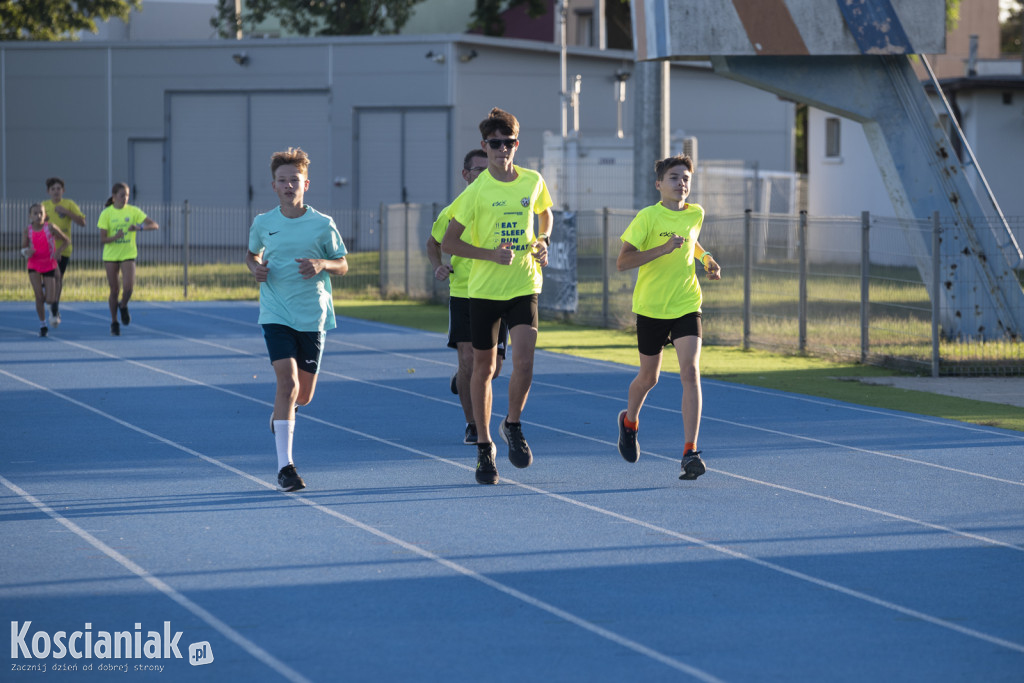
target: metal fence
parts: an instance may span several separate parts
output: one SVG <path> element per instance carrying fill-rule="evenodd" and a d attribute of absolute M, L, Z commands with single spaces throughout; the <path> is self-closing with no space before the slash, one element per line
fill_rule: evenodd
<path fill-rule="evenodd" d="M 711 282 L 702 277 L 704 331 L 706 342 L 858 360 L 926 374 L 1024 374 L 1024 344 L 1019 337 L 981 342 L 943 339 L 937 308 L 930 294 L 930 246 L 943 226 L 874 216 L 857 218 L 747 213 L 717 214 L 707 213 L 700 239 L 723 267 L 723 280 Z M 255 299 L 258 289 L 242 262 L 252 215 L 245 209 L 181 205 L 141 206 L 162 228 L 139 236 L 137 299 Z M 333 280 L 336 297 L 397 297 L 444 302 L 448 284 L 434 280 L 424 246 L 441 204 L 402 204 L 381 207 L 379 211 L 322 210 L 333 217 L 350 251 L 350 274 Z M 621 236 L 636 212 L 603 208 L 575 213 L 577 304 L 574 312 L 546 315 L 584 325 L 614 328 L 632 327 L 631 300 L 636 271 L 621 273 L 615 267 Z M 107 293 L 96 221 L 102 206 L 81 202 L 88 226 L 73 228 L 74 253 L 65 285 L 64 300 L 104 300 Z M 32 295 L 19 251 L 30 202 L 0 203 L 0 299 L 31 301 Z M 1024 243 L 1024 216 L 1008 221 L 1018 243 Z"/>
<path fill-rule="evenodd" d="M 941 235 L 942 225 L 874 216 L 828 218 L 746 212 L 738 215 L 706 215 L 700 239 L 723 267 L 723 280 L 709 281 L 702 277 L 704 335 L 707 342 L 855 360 L 922 374 L 1024 375 L 1024 343 L 1018 338 L 984 341 L 943 339 L 938 310 L 930 295 L 934 239 Z M 548 316 L 583 325 L 627 329 L 636 321 L 631 309 L 636 271 L 618 273 L 615 263 L 621 246 L 620 238 L 636 211 L 606 209 L 575 212 L 578 305 L 572 314 L 548 312 Z M 381 290 L 384 295 L 444 302 L 447 297 L 447 284 L 436 281 L 422 247 L 440 205 L 395 205 L 384 208 L 381 260 Z M 1019 244 L 1024 236 L 1024 217 L 1009 221 Z M 542 313 L 546 310 L 544 293 L 540 298 Z"/>
<path fill-rule="evenodd" d="M 160 230 L 138 233 L 138 275 L 135 297 L 143 300 L 208 299 L 250 299 L 258 296 L 258 288 L 244 264 L 249 228 L 255 214 L 243 207 L 193 206 L 187 202 L 180 204 L 139 204 L 140 208 L 160 225 Z M 348 276 L 332 278 L 334 292 L 341 296 L 378 296 L 380 289 L 378 252 L 380 244 L 380 222 L 378 211 L 321 210 L 334 219 L 351 254 L 350 261 L 359 265 Z M 107 298 L 107 286 L 102 263 L 102 245 L 96 223 L 103 206 L 100 202 L 78 202 L 87 220 L 86 227 L 72 226 L 73 252 L 62 295 L 65 300 L 94 300 Z M 31 201 L 0 201 L 0 297 L 7 300 L 31 300 L 32 294 L 19 251 Z"/>

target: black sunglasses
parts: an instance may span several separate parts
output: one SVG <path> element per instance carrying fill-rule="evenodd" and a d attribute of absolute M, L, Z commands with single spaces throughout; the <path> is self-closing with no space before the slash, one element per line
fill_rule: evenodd
<path fill-rule="evenodd" d="M 490 139 L 484 140 L 492 150 L 496 150 L 501 148 L 505 148 L 510 150 L 514 148 L 517 141 L 517 139 L 511 138 L 509 139 Z"/>

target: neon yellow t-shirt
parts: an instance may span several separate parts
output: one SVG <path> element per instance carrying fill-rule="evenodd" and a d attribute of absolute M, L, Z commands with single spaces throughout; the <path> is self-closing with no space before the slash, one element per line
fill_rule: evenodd
<path fill-rule="evenodd" d="M 469 274 L 473 266 L 474 260 L 452 255 L 450 260 L 452 271 L 449 277 L 450 296 L 460 298 L 469 298 L 468 289 Z M 441 243 L 454 212 L 455 202 L 454 202 L 442 210 L 432 227 L 431 235 L 434 240 Z M 468 229 L 463 235 L 464 242 L 468 233 Z"/>
<path fill-rule="evenodd" d="M 46 213 L 47 221 L 59 228 L 71 241 L 71 234 L 73 223 L 71 216 L 61 216 L 56 210 L 56 206 L 50 198 L 41 202 Z M 85 216 L 75 202 L 63 197 L 59 207 L 69 210 L 73 213 L 78 215 Z M 70 256 L 72 249 L 72 244 L 69 242 L 58 256 Z"/>
<path fill-rule="evenodd" d="M 686 241 L 683 246 L 640 267 L 633 295 L 633 312 L 648 317 L 662 319 L 673 319 L 701 310 L 702 295 L 695 271 L 694 252 L 704 217 L 703 207 L 687 203 L 682 211 L 673 211 L 659 203 L 640 210 L 620 239 L 643 251 L 663 245 L 673 234 L 685 237 Z"/>
<path fill-rule="evenodd" d="M 542 213 L 553 205 L 543 177 L 535 171 L 515 166 L 517 178 L 510 182 L 499 182 L 485 170 L 456 200 L 454 218 L 466 228 L 462 239 L 478 247 L 494 250 L 503 243 L 510 245 L 515 254 L 511 264 L 506 266 L 488 260 L 477 260 L 470 271 L 468 289 L 469 297 L 505 301 L 518 297 L 541 292 L 543 279 L 540 265 L 532 255 L 532 246 L 536 239 L 534 214 Z"/>
<path fill-rule="evenodd" d="M 98 228 L 106 232 L 107 237 L 111 237 L 120 230 L 124 230 L 124 235 L 116 241 L 104 244 L 102 257 L 103 261 L 123 261 L 137 258 L 137 247 L 136 242 L 137 232 L 129 230 L 130 226 L 143 223 L 148 217 L 142 210 L 127 203 L 121 210 L 112 205 L 108 206 L 102 211 L 98 220 Z"/>

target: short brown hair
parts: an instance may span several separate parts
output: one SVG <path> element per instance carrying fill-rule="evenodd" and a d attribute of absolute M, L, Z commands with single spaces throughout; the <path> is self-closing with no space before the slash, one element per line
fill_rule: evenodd
<path fill-rule="evenodd" d="M 665 174 L 672 168 L 681 165 L 685 166 L 692 174 L 694 171 L 694 165 L 690 156 L 686 155 L 676 155 L 660 160 L 655 163 L 655 168 L 657 180 L 663 180 Z"/>
<path fill-rule="evenodd" d="M 477 157 L 487 158 L 487 154 L 480 148 L 477 148 L 470 151 L 465 155 L 463 165 L 464 170 L 470 170 L 471 166 L 470 165 L 473 159 Z"/>
<path fill-rule="evenodd" d="M 271 168 L 272 177 L 276 175 L 276 170 L 280 167 L 286 165 L 294 165 L 302 174 L 307 174 L 310 161 L 309 157 L 305 151 L 298 147 L 290 147 L 283 151 L 276 152 L 272 155 L 270 168 Z"/>
<path fill-rule="evenodd" d="M 510 137 L 517 138 L 519 133 L 519 123 L 515 116 L 495 106 L 489 113 L 487 118 L 480 123 L 479 128 L 483 139 L 487 139 L 496 132 Z"/>
<path fill-rule="evenodd" d="M 51 177 L 46 179 L 46 189 L 48 190 L 54 185 L 59 184 L 63 188 L 66 186 L 62 178 L 58 177 Z"/>

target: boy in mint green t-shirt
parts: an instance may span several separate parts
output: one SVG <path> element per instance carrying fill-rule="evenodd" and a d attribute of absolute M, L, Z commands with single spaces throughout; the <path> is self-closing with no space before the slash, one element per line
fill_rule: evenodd
<path fill-rule="evenodd" d="M 693 480 L 705 473 L 706 467 L 696 446 L 702 407 L 699 362 L 702 340 L 701 315 L 702 292 L 696 276 L 695 259 L 700 260 L 710 280 L 720 280 L 722 270 L 710 253 L 697 242 L 704 216 L 702 206 L 686 203 L 693 171 L 693 161 L 687 156 L 675 156 L 656 162 L 656 185 L 662 201 L 640 211 L 621 237 L 622 245 L 617 261 L 618 271 L 639 268 L 633 299 L 633 311 L 637 316 L 637 334 L 640 369 L 629 388 L 627 408 L 618 414 L 618 449 L 624 459 L 634 463 L 640 458 L 637 437 L 639 412 L 649 392 L 658 382 L 663 348 L 671 344 L 676 350 L 683 389 L 682 410 L 685 438 L 680 479 Z"/>
<path fill-rule="evenodd" d="M 295 424 L 295 407 L 310 403 L 315 391 L 326 331 L 336 327 L 330 275 L 344 275 L 348 272 L 347 250 L 333 220 L 304 204 L 304 194 L 308 187 L 309 156 L 298 147 L 273 154 L 271 159 L 272 187 L 280 200 L 280 206 L 255 218 L 250 229 L 246 265 L 260 286 L 260 313 L 259 318 L 276 378 L 275 404 L 270 420 L 270 430 L 274 434 L 278 463 L 278 482 L 284 491 L 293 492 L 305 488 L 305 483 L 294 468 L 292 449 Z"/>

